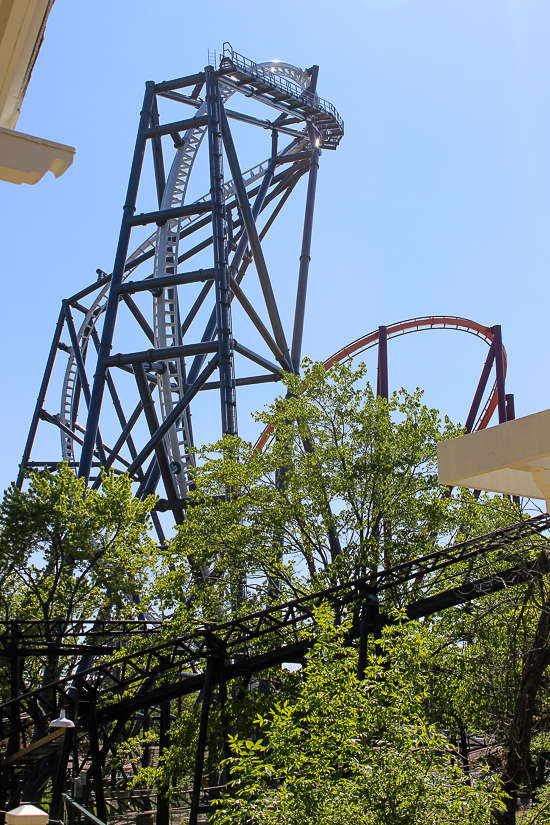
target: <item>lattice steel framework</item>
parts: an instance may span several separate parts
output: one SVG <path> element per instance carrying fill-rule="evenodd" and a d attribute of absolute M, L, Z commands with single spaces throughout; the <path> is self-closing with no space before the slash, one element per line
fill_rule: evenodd
<path fill-rule="evenodd" d="M 101 482 L 100 467 L 129 473 L 142 497 L 156 489 L 161 479 L 167 505 L 179 523 L 194 461 L 191 403 L 202 390 L 220 390 L 221 427 L 217 434 L 237 434 L 237 386 L 280 380 L 280 370 L 297 371 L 301 356 L 316 185 L 321 150 L 337 148 L 343 134 L 343 122 L 333 106 L 316 94 L 317 66 L 305 71 L 283 63 L 256 64 L 238 54 L 226 43 L 219 67 L 209 66 L 195 75 L 160 83 L 147 82 L 113 270 L 63 302 L 22 461 L 22 468 L 56 465 L 63 458 L 96 488 Z M 294 322 L 291 337 L 284 329 L 275 294 L 280 278 L 269 271 L 262 241 L 303 176 L 307 182 L 301 249 L 295 256 L 299 259 Z M 243 172 L 229 121 L 241 123 L 272 136 L 265 160 Z M 59 428 L 61 439 L 61 455 L 33 460 L 33 445 L 40 420 Z M 52 414 L 44 407 L 55 361 L 61 350 L 68 356 L 63 383 L 60 413 Z M 157 202 L 149 211 L 136 214 L 138 199 L 148 195 L 141 174 L 150 148 Z M 161 121 L 159 103 L 190 107 L 196 111 L 188 119 Z M 243 278 L 252 263 L 259 281 L 260 307 L 244 293 Z M 190 177 L 196 166 L 208 194 L 191 201 Z M 156 227 L 130 254 L 137 227 Z M 246 109 L 256 108 L 257 112 L 229 109 L 229 99 L 247 97 Z M 234 298 L 241 305 L 244 320 L 236 331 L 232 316 Z M 142 340 L 141 346 L 121 314 L 123 304 Z M 175 154 L 166 178 L 164 155 L 171 140 Z M 134 397 L 129 409 L 130 389 L 119 386 L 130 374 Z M 255 116 L 265 106 L 277 116 L 273 120 Z M 201 144 L 209 162 L 201 165 Z M 125 351 L 114 354 L 120 341 Z M 140 430 L 142 417 L 148 430 Z M 76 313 L 84 315 L 79 325 Z"/>
<path fill-rule="evenodd" d="M 22 469 L 68 463 L 93 487 L 101 485 L 100 467 L 129 473 L 141 498 L 161 486 L 165 493 L 156 510 L 171 510 L 177 523 L 182 520 L 194 464 L 191 406 L 200 391 L 219 391 L 222 434 L 237 434 L 237 387 L 278 381 L 282 370 L 297 372 L 301 356 L 317 177 L 322 148 L 335 150 L 343 135 L 343 123 L 333 106 L 316 95 L 317 66 L 305 71 L 283 63 L 254 64 L 225 44 L 220 64 L 175 81 L 147 84 L 113 270 L 63 302 L 22 461 Z M 209 708 L 214 685 L 227 698 L 226 683 L 305 656 L 310 643 L 301 631 L 312 624 L 314 606 L 327 600 L 335 610 L 353 613 L 349 642 L 358 639 L 358 672 L 364 668 L 368 633 L 374 632 L 398 594 L 409 618 L 419 618 L 535 577 L 536 559 L 511 551 L 549 528 L 546 515 L 323 592 L 174 639 L 160 621 L 71 623 L 65 627 L 63 643 L 51 642 L 51 628 L 40 622 L 7 623 L 0 634 L 0 652 L 11 664 L 11 701 L 0 706 L 1 721 L 9 746 L 2 767 L 4 799 L 10 799 L 9 783 L 61 749 L 61 738 L 47 728 L 61 701 L 71 702 L 78 733 L 88 735 L 88 750 L 80 764 L 73 734 L 64 734 L 62 748 L 44 775 L 53 777 L 52 812 L 58 811 L 72 749 L 76 773 L 89 761 L 97 813 L 105 820 L 106 808 L 101 772 L 107 755 L 122 735 L 141 729 L 153 710 L 158 708 L 161 749 L 166 745 L 171 700 L 200 691 L 202 695 L 201 729 L 193 787 L 189 800 L 189 822 L 195 825 L 204 798 L 203 768 Z M 499 326 L 490 328 L 453 316 L 428 316 L 383 327 L 336 352 L 325 367 L 378 344 L 378 395 L 388 397 L 387 340 L 420 329 L 454 329 L 479 335 L 490 347 L 467 421 L 467 430 L 486 426 L 497 405 L 501 422 L 513 417 L 513 398 L 504 394 L 506 359 Z M 292 334 L 284 328 L 276 297 L 281 278 L 272 275 L 266 261 L 263 240 L 303 176 L 307 182 Z M 61 680 L 31 692 L 23 689 L 23 661 L 50 656 L 74 657 Z M 243 173 L 230 123 L 236 122 L 270 134 L 269 152 L 264 160 Z M 32 451 L 40 421 L 56 427 L 62 440 L 60 454 L 35 461 Z M 54 415 L 46 409 L 46 397 L 59 353 L 65 360 L 60 412 Z M 137 215 L 138 199 L 150 194 L 141 176 L 149 152 L 157 203 Z M 161 120 L 159 104 L 194 108 L 190 118 Z M 260 301 L 253 301 L 244 290 L 243 280 L 250 267 L 256 271 Z M 121 639 L 128 645 L 135 636 L 139 641 L 138 652 L 114 659 Z M 493 363 L 497 377 L 484 409 L 479 410 Z M 247 319 L 237 331 L 231 315 L 235 298 Z M 157 825 L 168 824 L 167 802 L 158 797 Z M 194 199 L 193 183 L 201 174 L 207 194 Z M 155 227 L 130 254 L 134 233 Z M 164 155 L 170 141 L 175 154 L 166 177 Z M 239 111 L 228 107 L 229 99 L 250 98 Z M 258 116 L 265 105 L 277 113 L 274 119 Z M 163 538 L 158 512 L 154 513 L 158 533 Z M 10 790 L 16 799 L 18 779 Z"/>
<path fill-rule="evenodd" d="M 2 766 L 2 791 L 6 800 L 11 777 L 13 801 L 17 798 L 22 770 L 27 783 L 37 765 L 61 749 L 53 770 L 46 766 L 42 781 L 53 773 L 51 812 L 57 813 L 66 783 L 67 766 L 72 754 L 73 776 L 87 764 L 98 815 L 106 822 L 107 812 L 102 771 L 107 756 L 124 736 L 135 735 L 156 710 L 162 748 L 170 725 L 170 702 L 188 694 L 201 693 L 201 721 L 193 782 L 186 801 L 188 821 L 195 825 L 200 811 L 207 810 L 213 789 L 204 786 L 203 773 L 210 706 L 216 686 L 222 703 L 228 701 L 227 683 L 248 678 L 284 662 L 300 661 L 310 649 L 314 627 L 314 608 L 328 602 L 337 615 L 353 617 L 347 640 L 352 645 L 357 638 L 358 676 L 364 674 L 369 633 L 377 639 L 391 605 L 400 604 L 409 619 L 418 619 L 531 580 L 541 575 L 539 536 L 550 528 L 550 516 L 544 514 L 386 569 L 372 572 L 369 576 L 181 636 L 171 636 L 169 623 L 131 621 L 80 622 L 67 625 L 67 637 L 79 637 L 82 645 L 104 659 L 86 670 L 69 668 L 63 678 L 28 693 L 21 689 L 21 661 L 51 655 L 70 655 L 76 646 L 70 641 L 56 646 L 48 642 L 52 622 L 7 622 L 0 625 L 0 656 L 11 662 L 14 697 L 0 705 L 1 736 L 10 742 Z M 47 725 L 64 702 L 68 702 L 77 728 L 49 733 Z M 133 636 L 139 642 L 135 652 L 116 657 L 117 637 L 130 644 Z M 160 794 L 157 803 L 157 825 L 168 825 L 168 803 Z M 79 737 L 87 736 L 87 744 L 80 758 L 74 746 Z"/>

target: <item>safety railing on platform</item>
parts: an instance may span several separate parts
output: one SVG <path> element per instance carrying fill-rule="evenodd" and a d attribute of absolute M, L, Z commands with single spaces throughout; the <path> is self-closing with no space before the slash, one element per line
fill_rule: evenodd
<path fill-rule="evenodd" d="M 222 68 L 226 60 L 234 68 L 250 76 L 255 77 L 271 87 L 300 101 L 305 105 L 321 111 L 333 118 L 343 132 L 344 125 L 341 117 L 333 105 L 315 94 L 305 91 L 296 83 L 290 79 L 279 74 L 275 71 L 262 67 L 249 59 L 235 52 L 229 43 L 223 43 L 223 55 L 221 64 Z"/>

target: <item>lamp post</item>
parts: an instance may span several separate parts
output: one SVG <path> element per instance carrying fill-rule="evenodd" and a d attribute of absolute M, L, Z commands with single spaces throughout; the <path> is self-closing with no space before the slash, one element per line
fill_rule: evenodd
<path fill-rule="evenodd" d="M 52 794 L 51 798 L 50 811 L 53 817 L 58 817 L 60 803 L 65 784 L 65 776 L 73 742 L 75 749 L 75 755 L 77 746 L 75 734 L 75 722 L 66 717 L 65 709 L 61 708 L 58 718 L 51 721 L 50 728 L 58 728 L 65 729 L 61 751 L 56 775 L 53 780 Z M 74 697 L 69 695 L 68 691 L 64 693 L 65 701 L 72 700 L 74 703 L 74 711 L 73 716 L 77 718 L 78 698 L 78 691 L 72 686 L 68 689 L 75 693 Z M 73 779 L 75 774 L 74 757 L 73 759 Z M 40 823 L 36 825 L 43 825 Z"/>

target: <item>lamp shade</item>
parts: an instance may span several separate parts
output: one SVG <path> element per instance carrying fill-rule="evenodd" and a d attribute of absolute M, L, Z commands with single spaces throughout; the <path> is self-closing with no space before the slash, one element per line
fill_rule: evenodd
<path fill-rule="evenodd" d="M 70 719 L 66 718 L 64 709 L 60 709 L 60 714 L 58 718 L 51 721 L 49 727 L 52 728 L 74 728 L 75 726 L 74 722 Z"/>
<path fill-rule="evenodd" d="M 6 813 L 6 821 L 7 825 L 48 825 L 49 821 L 49 815 L 44 811 L 30 804 L 24 804 Z"/>

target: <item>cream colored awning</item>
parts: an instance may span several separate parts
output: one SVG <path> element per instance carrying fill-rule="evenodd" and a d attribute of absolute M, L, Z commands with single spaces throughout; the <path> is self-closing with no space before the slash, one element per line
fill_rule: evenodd
<path fill-rule="evenodd" d="M 0 126 L 11 129 L 15 128 L 20 112 L 21 104 L 25 94 L 35 62 L 41 46 L 48 16 L 55 0 L 0 0 Z"/>
<path fill-rule="evenodd" d="M 438 444 L 438 475 L 440 484 L 450 485 L 546 500 L 548 509 L 550 502 L 550 409 Z"/>
<path fill-rule="evenodd" d="M 17 184 L 38 182 L 49 169 L 58 177 L 71 165 L 75 151 L 73 147 L 14 131 L 20 113 L 20 109 L 43 38 L 48 16 L 55 0 L 0 0 L 0 179 Z"/>
<path fill-rule="evenodd" d="M 52 171 L 56 178 L 63 174 L 73 161 L 75 149 L 69 146 L 0 127 L 0 179 L 19 184 L 23 183 L 34 184 L 38 182 L 47 171 Z"/>

